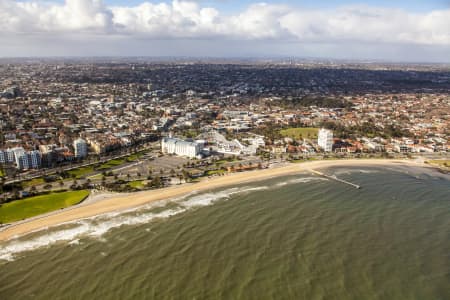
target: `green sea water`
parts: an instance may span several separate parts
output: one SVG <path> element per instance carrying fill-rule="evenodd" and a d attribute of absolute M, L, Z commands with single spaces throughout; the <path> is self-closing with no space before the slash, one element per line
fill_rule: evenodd
<path fill-rule="evenodd" d="M 450 299 L 450 176 L 427 170 L 399 167 L 389 168 L 326 168 L 327 173 L 363 186 L 359 190 L 347 185 L 306 173 L 263 181 L 162 202 L 119 214 L 112 214 L 68 224 L 37 233 L 0 245 L 0 300 L 19 299 Z"/>

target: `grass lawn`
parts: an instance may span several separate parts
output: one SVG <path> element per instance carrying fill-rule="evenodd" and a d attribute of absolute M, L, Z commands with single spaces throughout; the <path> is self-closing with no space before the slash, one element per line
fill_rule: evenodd
<path fill-rule="evenodd" d="M 22 182 L 22 187 L 26 188 L 29 187 L 38 185 L 43 184 L 45 183 L 44 179 L 41 177 L 37 178 L 36 178 L 26 181 Z"/>
<path fill-rule="evenodd" d="M 431 160 L 427 161 L 427 163 L 439 166 L 440 167 L 445 167 L 450 168 L 450 160 Z"/>
<path fill-rule="evenodd" d="M 137 160 L 143 156 L 144 154 L 144 152 L 137 152 L 139 153 L 132 154 L 126 157 L 126 160 L 130 162 L 136 161 Z"/>
<path fill-rule="evenodd" d="M 132 188 L 140 189 L 144 188 L 144 184 L 142 180 L 135 180 L 137 181 L 132 181 L 127 184 Z"/>
<path fill-rule="evenodd" d="M 89 174 L 93 172 L 94 172 L 94 170 L 92 166 L 88 166 L 84 167 L 78 168 L 68 171 L 68 175 L 69 173 L 71 177 L 74 175 L 75 175 L 77 179 L 84 177 Z"/>
<path fill-rule="evenodd" d="M 220 175 L 226 173 L 226 171 L 221 169 L 217 170 L 208 170 L 205 175 L 208 176 L 210 176 L 218 174 Z"/>
<path fill-rule="evenodd" d="M 74 205 L 79 203 L 89 195 L 89 190 L 81 190 L 79 191 L 74 191 L 53 193 L 26 198 L 22 200 L 18 200 L 4 204 L 0 208 L 0 223 L 8 223 L 28 218 Z"/>
<path fill-rule="evenodd" d="M 113 159 L 101 165 L 98 169 L 99 170 L 106 170 L 111 168 L 114 167 L 118 166 L 126 162 L 126 160 L 124 159 Z"/>
<path fill-rule="evenodd" d="M 235 158 L 229 157 L 231 158 L 222 159 L 215 162 L 215 164 L 220 164 L 218 165 L 222 164 L 227 163 L 240 161 L 241 160 L 236 157 Z"/>
<path fill-rule="evenodd" d="M 4 177 L 5 175 L 4 171 L 2 171 L 4 170 L 0 168 L 0 177 Z"/>
<path fill-rule="evenodd" d="M 294 139 L 297 140 L 303 138 L 316 139 L 318 135 L 319 128 L 312 128 L 307 127 L 303 128 L 294 128 L 284 129 L 280 131 L 280 134 L 285 137 L 289 137 Z"/>
<path fill-rule="evenodd" d="M 136 153 L 130 155 L 123 158 L 115 159 L 108 161 L 100 166 L 98 169 L 99 170 L 107 170 L 111 168 L 119 166 L 127 162 L 132 162 L 136 161 L 143 156 L 146 152 L 147 151 L 144 151 Z"/>

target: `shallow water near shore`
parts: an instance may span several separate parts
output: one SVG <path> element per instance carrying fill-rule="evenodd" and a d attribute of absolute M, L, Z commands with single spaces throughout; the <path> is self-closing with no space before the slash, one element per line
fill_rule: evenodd
<path fill-rule="evenodd" d="M 336 167 L 324 171 L 362 186 L 360 190 L 341 183 L 304 173 L 198 194 L 194 193 L 178 199 L 163 201 L 125 212 L 109 214 L 66 224 L 0 244 L 0 299 L 450 299 L 450 177 L 429 170 L 405 167 L 380 168 L 374 167 Z"/>

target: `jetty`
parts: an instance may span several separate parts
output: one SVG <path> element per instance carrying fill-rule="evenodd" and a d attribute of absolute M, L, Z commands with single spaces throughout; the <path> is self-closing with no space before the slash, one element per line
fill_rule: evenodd
<path fill-rule="evenodd" d="M 345 180 L 338 178 L 334 175 L 330 175 L 314 170 L 311 169 L 310 171 L 314 174 L 316 174 L 316 175 L 340 182 L 351 186 L 357 189 L 361 189 L 361 186 Z"/>

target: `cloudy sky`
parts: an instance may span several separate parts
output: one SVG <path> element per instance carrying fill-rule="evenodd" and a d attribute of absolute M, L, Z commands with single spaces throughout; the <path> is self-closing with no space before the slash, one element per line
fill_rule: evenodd
<path fill-rule="evenodd" d="M 0 0 L 0 56 L 6 57 L 21 56 L 197 56 L 220 57 L 302 57 L 387 60 L 396 61 L 450 62 L 450 0 L 377 0 L 362 1 L 345 0 L 285 0 L 260 2 L 249 0 L 172 0 L 132 1 L 116 0 L 36 0 L 26 1 Z"/>

